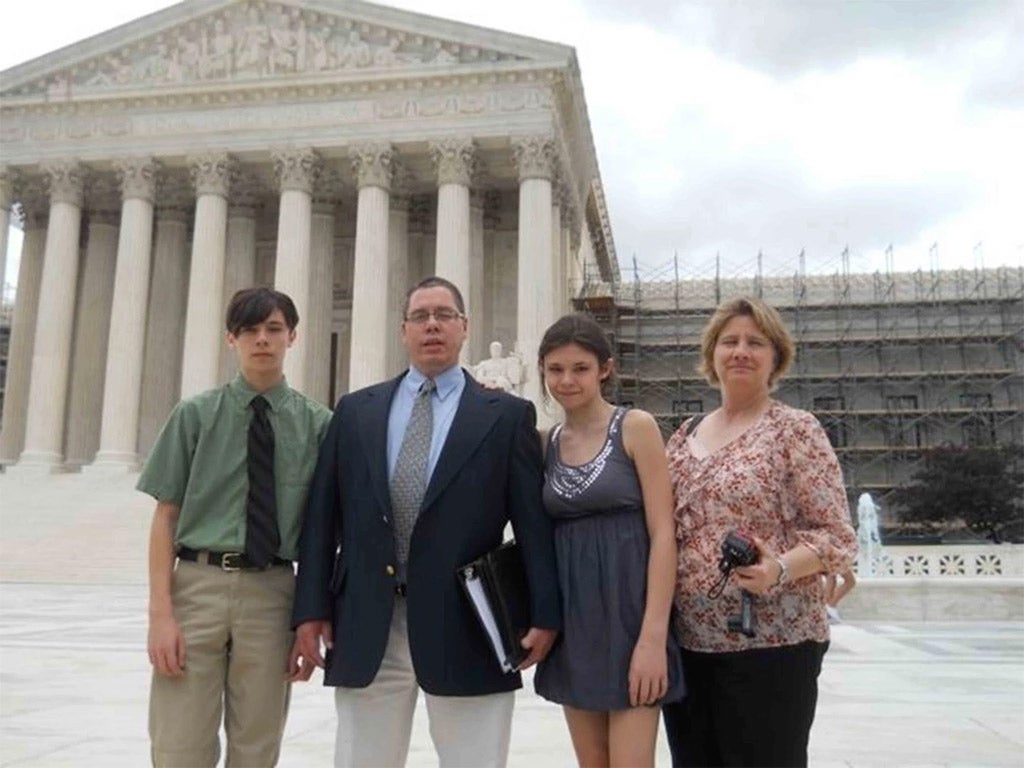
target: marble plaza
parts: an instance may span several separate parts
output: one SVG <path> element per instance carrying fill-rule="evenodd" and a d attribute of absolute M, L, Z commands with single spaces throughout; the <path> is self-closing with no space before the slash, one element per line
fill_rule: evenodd
<path fill-rule="evenodd" d="M 152 500 L 130 489 L 135 478 L 64 473 L 41 484 L 35 479 L 0 474 L 0 766 L 43 768 L 68 766 L 133 767 L 148 763 L 145 552 Z M 836 625 L 821 679 L 821 696 L 811 744 L 812 766 L 1017 766 L 1024 751 L 1024 624 L 1017 622 L 918 622 L 886 618 Z M 530 768 L 572 766 L 571 746 L 558 708 L 536 697 L 528 685 L 518 696 L 510 765 Z M 333 740 L 333 704 L 329 691 L 314 683 L 296 687 L 281 765 L 297 768 L 330 765 Z M 417 717 L 409 766 L 436 766 L 424 716 Z M 658 765 L 668 766 L 667 746 L 659 743 Z"/>

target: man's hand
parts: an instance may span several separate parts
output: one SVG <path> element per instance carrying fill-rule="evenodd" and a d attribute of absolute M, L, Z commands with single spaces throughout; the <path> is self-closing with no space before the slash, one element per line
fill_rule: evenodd
<path fill-rule="evenodd" d="M 521 646 L 531 652 L 518 667 L 519 671 L 527 669 L 546 657 L 557 635 L 557 630 L 546 629 L 531 627 L 521 641 Z"/>
<path fill-rule="evenodd" d="M 289 682 L 304 682 L 309 680 L 316 666 L 313 661 L 301 653 L 298 637 L 296 637 L 289 655 L 287 671 L 287 678 Z"/>
<path fill-rule="evenodd" d="M 329 649 L 333 648 L 333 634 L 330 622 L 325 620 L 314 620 L 305 622 L 299 625 L 296 630 L 295 646 L 293 648 L 293 654 L 297 657 L 301 656 L 305 664 L 311 662 L 321 669 L 325 668 L 326 663 L 321 653 L 321 641 L 324 648 Z"/>
<path fill-rule="evenodd" d="M 154 668 L 159 674 L 170 677 L 182 677 L 185 672 L 185 640 L 173 615 L 150 618 L 147 645 L 149 659 Z"/>

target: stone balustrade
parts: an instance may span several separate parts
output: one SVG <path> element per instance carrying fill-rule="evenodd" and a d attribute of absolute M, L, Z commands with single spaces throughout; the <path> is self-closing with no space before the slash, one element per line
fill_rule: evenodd
<path fill-rule="evenodd" d="M 1024 545 L 1012 544 L 982 544 L 948 545 L 917 545 L 882 546 L 876 556 L 873 576 L 880 578 L 966 577 L 1001 577 L 1024 578 Z"/>

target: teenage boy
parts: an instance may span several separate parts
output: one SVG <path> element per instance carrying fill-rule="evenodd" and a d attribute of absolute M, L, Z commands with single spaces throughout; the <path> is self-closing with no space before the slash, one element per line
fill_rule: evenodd
<path fill-rule="evenodd" d="M 277 763 L 289 702 L 290 682 L 308 679 L 313 668 L 298 657 L 290 627 L 297 545 L 309 484 L 330 415 L 328 409 L 287 386 L 283 373 L 284 355 L 296 338 L 297 310 L 288 295 L 264 287 L 237 291 L 226 311 L 226 342 L 237 354 L 240 372 L 232 382 L 180 402 L 171 414 L 146 462 L 136 488 L 157 499 L 150 535 L 148 655 L 153 668 L 149 720 L 152 762 L 157 766 L 215 766 L 220 756 L 219 730 L 222 720 L 227 736 L 227 766 L 271 766 Z"/>

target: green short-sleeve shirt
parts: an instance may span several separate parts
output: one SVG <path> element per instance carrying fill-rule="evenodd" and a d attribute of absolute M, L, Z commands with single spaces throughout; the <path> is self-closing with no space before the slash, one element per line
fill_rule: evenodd
<path fill-rule="evenodd" d="M 244 551 L 246 530 L 247 468 L 247 435 L 253 411 L 249 404 L 257 394 L 240 374 L 230 383 L 180 402 L 172 412 L 146 462 L 136 487 L 160 501 L 174 503 L 180 510 L 175 538 L 176 547 L 217 551 Z M 263 394 L 270 404 L 269 417 L 275 436 L 274 465 L 278 522 L 281 539 L 279 557 L 295 560 L 307 495 L 322 440 L 331 415 L 329 409 L 282 383 Z"/>

